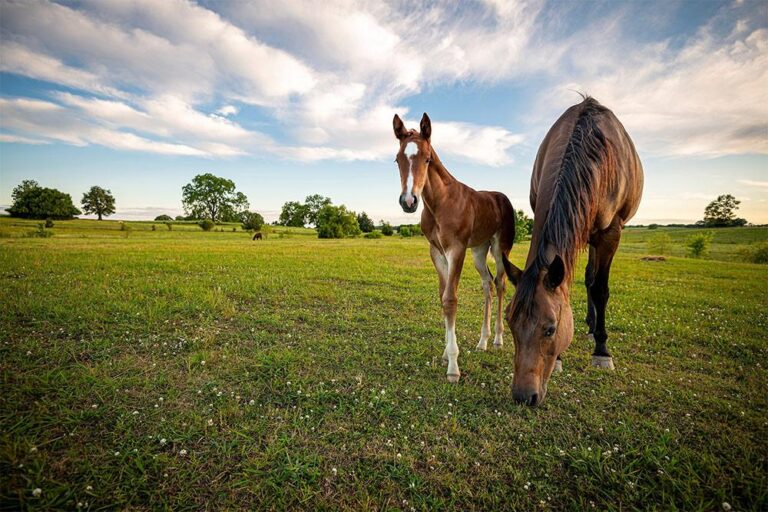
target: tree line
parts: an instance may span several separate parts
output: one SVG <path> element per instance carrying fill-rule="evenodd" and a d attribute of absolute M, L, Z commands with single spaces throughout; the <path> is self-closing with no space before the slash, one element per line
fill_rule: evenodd
<path fill-rule="evenodd" d="M 211 229 L 216 224 L 224 222 L 239 222 L 245 230 L 260 231 L 266 222 L 259 212 L 251 211 L 246 195 L 237 190 L 234 181 L 208 173 L 195 175 L 191 182 L 182 187 L 182 204 L 185 215 L 172 218 L 168 215 L 158 215 L 155 221 L 198 221 L 203 229 Z M 53 188 L 42 187 L 36 180 L 23 180 L 12 192 L 12 206 L 6 210 L 11 216 L 23 218 L 67 220 L 82 213 L 97 215 L 99 220 L 115 213 L 115 198 L 109 189 L 93 186 L 83 194 L 81 201 L 82 211 L 75 206 L 70 195 Z M 290 227 L 315 227 L 320 238 L 340 238 L 359 235 L 363 233 L 388 236 L 394 233 L 393 227 L 382 220 L 378 230 L 366 212 L 357 213 L 348 209 L 345 205 L 334 205 L 329 197 L 315 194 L 306 197 L 303 202 L 289 201 L 285 203 L 275 224 Z M 704 218 L 693 226 L 715 227 L 744 226 L 748 221 L 735 215 L 740 203 L 731 193 L 719 196 L 705 207 Z M 516 241 L 524 240 L 532 231 L 533 220 L 527 217 L 522 210 L 516 210 Z M 421 235 L 419 224 L 399 226 L 398 231 L 402 236 Z"/>

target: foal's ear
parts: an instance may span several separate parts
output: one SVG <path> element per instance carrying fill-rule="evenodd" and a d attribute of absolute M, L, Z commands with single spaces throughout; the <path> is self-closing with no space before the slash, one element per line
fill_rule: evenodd
<path fill-rule="evenodd" d="M 506 275 L 515 287 L 518 284 L 522 275 L 522 271 L 512 263 L 508 260 L 507 256 L 502 254 L 502 259 Z"/>
<path fill-rule="evenodd" d="M 553 260 L 548 267 L 545 284 L 548 289 L 553 290 L 557 288 L 563 281 L 565 277 L 565 267 L 563 261 L 559 255 L 555 255 Z"/>
<path fill-rule="evenodd" d="M 429 117 L 425 111 L 421 120 L 420 125 L 420 133 L 422 138 L 429 141 L 431 136 L 431 121 Z"/>
<path fill-rule="evenodd" d="M 393 127 L 396 138 L 400 140 L 404 139 L 408 133 L 405 127 L 403 122 L 396 113 L 393 119 Z"/>

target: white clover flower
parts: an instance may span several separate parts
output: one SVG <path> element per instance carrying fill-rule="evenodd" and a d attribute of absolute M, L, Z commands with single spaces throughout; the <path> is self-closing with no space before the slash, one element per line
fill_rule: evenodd
<path fill-rule="evenodd" d="M 256 400 L 252 399 L 249 401 L 249 405 L 251 406 L 255 405 L 255 401 Z"/>
<path fill-rule="evenodd" d="M 168 442 L 167 441 L 165 438 L 161 438 L 160 440 L 160 444 L 163 445 L 164 445 Z"/>
<path fill-rule="evenodd" d="M 209 426 L 213 426 L 214 422 L 213 419 L 208 419 L 207 424 Z"/>
<path fill-rule="evenodd" d="M 187 453 L 188 453 L 186 449 L 183 449 L 179 451 L 179 455 L 183 457 L 187 455 Z"/>
<path fill-rule="evenodd" d="M 32 356 L 32 352 L 31 351 L 27 351 L 26 355 L 28 356 Z"/>
<path fill-rule="evenodd" d="M 205 365 L 206 363 L 205 359 L 204 361 L 203 359 L 200 363 L 201 365 Z"/>
<path fill-rule="evenodd" d="M 87 486 L 86 487 L 86 491 L 92 491 L 93 489 L 94 488 L 90 485 L 89 485 Z"/>
<path fill-rule="evenodd" d="M 723 502 L 722 505 L 723 510 L 728 511 L 729 511 L 732 509 L 731 505 L 727 502 Z"/>
<path fill-rule="evenodd" d="M 42 493 L 42 489 L 40 488 L 35 488 L 32 492 L 33 497 L 37 498 L 40 497 Z"/>
<path fill-rule="evenodd" d="M 333 467 L 332 470 L 333 475 L 336 476 L 337 474 L 337 468 Z"/>

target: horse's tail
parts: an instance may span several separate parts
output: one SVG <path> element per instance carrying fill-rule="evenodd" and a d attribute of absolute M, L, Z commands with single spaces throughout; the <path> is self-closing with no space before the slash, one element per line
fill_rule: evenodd
<path fill-rule="evenodd" d="M 503 264 L 505 272 L 509 279 L 515 284 L 518 279 L 520 271 L 508 260 L 508 255 L 512 248 L 516 237 L 516 218 L 515 211 L 510 201 L 505 195 L 500 193 L 500 205 L 502 216 L 502 225 L 499 240 Z"/>

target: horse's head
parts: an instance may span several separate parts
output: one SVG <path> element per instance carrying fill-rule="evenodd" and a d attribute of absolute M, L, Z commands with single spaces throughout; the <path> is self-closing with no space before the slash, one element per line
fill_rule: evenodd
<path fill-rule="evenodd" d="M 413 130 L 407 130 L 398 115 L 394 116 L 393 123 L 394 133 L 400 144 L 395 160 L 399 168 L 401 183 L 401 193 L 399 197 L 399 203 L 405 213 L 414 213 L 417 209 L 420 195 L 427 179 L 427 170 L 432 157 L 432 150 L 430 142 L 431 132 L 431 121 L 425 112 L 420 123 L 420 133 Z"/>
<path fill-rule="evenodd" d="M 546 394 L 548 381 L 555 367 L 557 356 L 567 349 L 573 337 L 573 317 L 568 294 L 568 282 L 564 263 L 560 256 L 556 255 L 549 265 L 543 268 L 532 264 L 524 273 L 510 264 L 507 273 L 516 288 L 515 295 L 506 310 L 506 319 L 514 338 L 515 348 L 515 365 L 513 381 L 513 397 L 518 402 L 533 406 L 542 403 Z"/>

